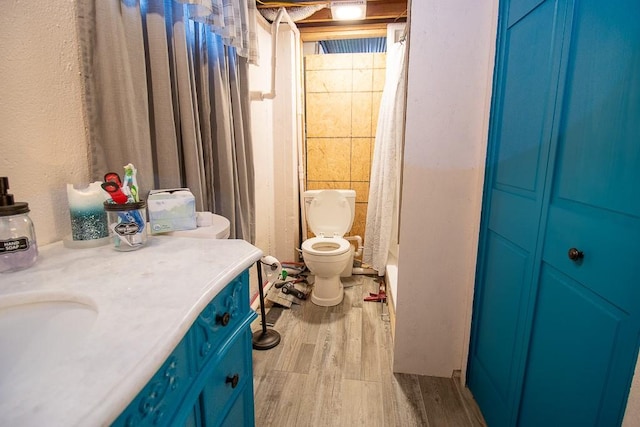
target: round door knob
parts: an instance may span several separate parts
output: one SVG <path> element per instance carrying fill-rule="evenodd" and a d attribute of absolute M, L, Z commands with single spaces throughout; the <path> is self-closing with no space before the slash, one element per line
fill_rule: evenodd
<path fill-rule="evenodd" d="M 568 256 L 571 260 L 576 261 L 577 261 L 583 258 L 584 257 L 584 253 L 576 248 L 570 248 L 568 251 Z"/>
<path fill-rule="evenodd" d="M 230 384 L 232 388 L 236 388 L 238 384 L 239 379 L 239 375 L 237 373 L 232 376 L 227 376 L 226 379 L 225 383 Z"/>
<path fill-rule="evenodd" d="M 224 314 L 216 316 L 216 323 L 217 323 L 223 326 L 223 327 L 228 325 L 229 324 L 231 315 L 227 312 L 224 313 Z"/>

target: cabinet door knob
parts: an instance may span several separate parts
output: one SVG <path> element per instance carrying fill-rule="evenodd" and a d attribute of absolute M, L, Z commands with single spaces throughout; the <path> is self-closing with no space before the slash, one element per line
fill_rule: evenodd
<path fill-rule="evenodd" d="M 216 323 L 217 323 L 223 326 L 223 327 L 228 325 L 229 324 L 231 315 L 227 312 L 223 313 L 225 314 L 220 315 L 216 315 Z"/>
<path fill-rule="evenodd" d="M 576 248 L 570 248 L 568 251 L 568 258 L 574 261 L 577 261 L 583 258 L 584 258 L 584 253 Z"/>
<path fill-rule="evenodd" d="M 226 379 L 225 383 L 227 384 L 231 384 L 232 389 L 233 388 L 236 388 L 238 384 L 239 379 L 239 375 L 237 373 L 232 376 L 227 376 Z"/>

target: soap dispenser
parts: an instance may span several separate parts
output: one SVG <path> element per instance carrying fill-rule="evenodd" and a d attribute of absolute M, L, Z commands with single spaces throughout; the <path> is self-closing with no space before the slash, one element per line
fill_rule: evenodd
<path fill-rule="evenodd" d="M 0 177 L 0 273 L 11 272 L 27 268 L 31 266 L 36 262 L 38 254 L 35 232 L 33 224 L 28 215 L 29 211 L 28 203 L 22 202 L 14 202 L 14 198 L 12 194 L 8 194 L 9 184 L 7 177 Z"/>

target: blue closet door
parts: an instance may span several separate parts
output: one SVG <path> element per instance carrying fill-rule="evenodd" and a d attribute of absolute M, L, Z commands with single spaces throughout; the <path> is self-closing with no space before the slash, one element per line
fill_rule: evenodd
<path fill-rule="evenodd" d="M 515 423 L 522 388 L 523 366 L 526 355 L 526 342 L 530 327 L 529 313 L 532 309 L 532 295 L 539 257 L 538 238 L 545 183 L 545 168 L 549 160 L 557 86 L 562 48 L 565 5 L 560 1 L 521 1 L 501 2 L 498 43 L 486 178 L 473 318 L 472 341 L 470 347 L 468 382 L 489 426 L 507 426 Z"/>
<path fill-rule="evenodd" d="M 640 325 L 640 264 L 635 260 L 640 241 L 640 2 L 633 0 L 599 1 L 595 0 L 561 1 L 512 0 L 501 4 L 499 37 L 481 237 L 469 365 L 469 385 L 490 426 L 527 425 L 615 425 L 621 422 L 637 354 Z"/>
<path fill-rule="evenodd" d="M 633 0 L 576 0 L 566 26 L 572 30 L 565 44 L 568 48 L 559 95 L 558 125 L 553 138 L 553 152 L 548 173 L 548 206 L 543 207 L 547 214 L 538 287 L 519 419 L 521 425 L 615 425 L 621 421 L 637 355 L 640 314 L 640 263 L 637 258 L 640 246 L 640 2 Z"/>

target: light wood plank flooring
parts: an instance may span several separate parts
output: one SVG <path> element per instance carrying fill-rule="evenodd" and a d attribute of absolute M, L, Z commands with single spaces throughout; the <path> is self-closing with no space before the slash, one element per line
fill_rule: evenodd
<path fill-rule="evenodd" d="M 382 304 L 362 301 L 369 292 L 377 292 L 378 285 L 373 278 L 365 277 L 362 284 L 346 289 L 344 301 L 336 307 L 318 307 L 308 301 L 284 310 L 274 327 L 283 337 L 278 347 L 264 351 L 253 351 L 256 426 L 341 426 L 485 426 L 482 417 L 468 390 L 460 387 L 458 380 L 403 374 L 393 374 L 392 369 L 392 346 L 389 322 L 381 319 Z M 251 327 L 255 331 L 261 328 L 258 318 Z"/>

